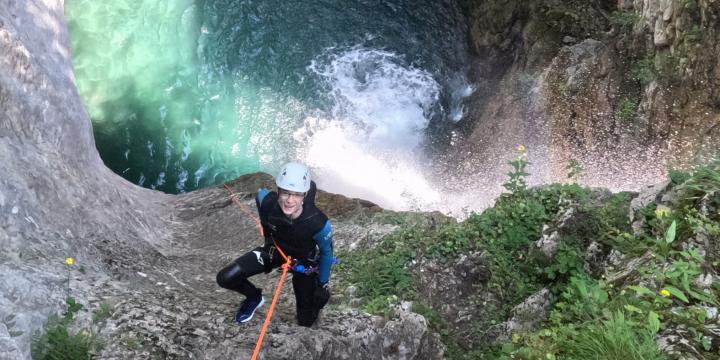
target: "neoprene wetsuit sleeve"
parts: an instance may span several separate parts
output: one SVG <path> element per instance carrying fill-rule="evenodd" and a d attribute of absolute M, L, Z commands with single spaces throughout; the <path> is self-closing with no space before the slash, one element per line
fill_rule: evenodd
<path fill-rule="evenodd" d="M 319 282 L 324 284 L 328 282 L 330 278 L 330 272 L 333 261 L 332 229 L 331 220 L 327 220 L 323 228 L 317 233 L 313 237 L 317 244 L 320 250 L 319 269 Z"/>

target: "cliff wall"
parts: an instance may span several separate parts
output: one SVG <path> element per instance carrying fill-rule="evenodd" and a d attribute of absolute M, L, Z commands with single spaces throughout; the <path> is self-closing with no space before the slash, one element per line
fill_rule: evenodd
<path fill-rule="evenodd" d="M 519 144 L 527 144 L 534 182 L 566 181 L 570 160 L 578 161 L 584 169 L 579 180 L 588 185 L 633 190 L 661 179 L 669 166 L 682 167 L 717 156 L 720 137 L 720 103 L 717 91 L 720 79 L 719 3 L 705 0 L 499 1 L 463 1 L 470 26 L 470 43 L 475 56 L 471 76 L 479 86 L 469 106 L 470 110 L 458 132 L 457 145 L 448 149 L 448 164 L 459 166 L 469 180 L 480 168 L 487 184 L 499 184 L 503 179 L 507 157 Z"/>

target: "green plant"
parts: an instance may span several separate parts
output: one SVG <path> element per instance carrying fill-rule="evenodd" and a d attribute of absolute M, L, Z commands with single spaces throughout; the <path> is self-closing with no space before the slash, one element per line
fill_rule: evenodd
<path fill-rule="evenodd" d="M 629 122 L 634 120 L 637 114 L 637 103 L 635 100 L 628 97 L 623 97 L 620 102 L 618 111 L 618 115 L 623 121 Z"/>
<path fill-rule="evenodd" d="M 712 197 L 720 192 L 720 160 L 716 160 L 708 164 L 699 167 L 693 172 L 691 177 L 677 189 L 682 198 L 691 200 L 700 199 L 707 196 L 708 198 Z"/>
<path fill-rule="evenodd" d="M 692 175 L 688 172 L 682 170 L 676 169 L 669 169 L 668 174 L 671 184 L 676 185 L 680 185 L 684 183 L 686 181 L 691 178 Z"/>
<path fill-rule="evenodd" d="M 479 236 L 478 231 L 473 231 L 466 226 L 455 224 L 451 224 L 440 229 L 434 237 L 438 239 L 428 247 L 426 254 L 433 257 L 441 257 L 445 258 L 450 257 L 467 250 L 472 246 Z"/>
<path fill-rule="evenodd" d="M 375 249 L 347 254 L 343 256 L 344 261 L 339 265 L 339 270 L 347 274 L 347 281 L 357 287 L 357 295 L 362 298 L 364 307 L 369 313 L 384 315 L 390 315 L 390 305 L 400 298 L 410 298 L 413 294 L 413 279 L 406 264 L 417 255 L 404 240 L 411 240 L 420 234 L 416 229 L 403 229 L 388 237 Z"/>
<path fill-rule="evenodd" d="M 93 313 L 93 321 L 94 323 L 98 323 L 102 322 L 107 319 L 111 316 L 111 309 L 108 303 L 101 303 L 99 307 Z"/>
<path fill-rule="evenodd" d="M 363 306 L 363 310 L 370 314 L 379 315 L 388 318 L 392 316 L 392 306 L 398 303 L 399 300 L 397 296 L 393 295 L 384 295 L 370 298 L 365 302 Z"/>
<path fill-rule="evenodd" d="M 83 308 L 82 304 L 76 302 L 76 300 L 72 297 L 68 297 L 66 300 L 66 304 L 68 308 L 64 314 L 65 318 L 69 320 L 73 319 L 75 314 Z"/>
<path fill-rule="evenodd" d="M 529 163 L 527 159 L 525 146 L 521 145 L 517 149 L 518 154 L 514 160 L 508 161 L 508 164 L 512 166 L 512 170 L 506 174 L 510 177 L 507 182 L 503 184 L 503 187 L 511 193 L 516 194 L 524 192 L 527 188 L 527 184 L 525 179 L 529 174 L 525 170 Z"/>
<path fill-rule="evenodd" d="M 143 338 L 137 335 L 136 336 L 128 337 L 123 339 L 123 342 L 128 349 L 135 350 L 139 350 L 143 348 L 145 342 Z"/>
<path fill-rule="evenodd" d="M 705 309 L 717 306 L 720 295 L 720 284 L 701 285 L 694 280 L 711 269 L 719 269 L 720 261 L 711 257 L 707 259 L 695 247 L 698 240 L 705 239 L 706 249 L 713 249 L 711 242 L 720 235 L 720 169 L 717 161 L 696 169 L 692 174 L 671 172 L 671 201 L 661 205 L 652 203 L 639 212 L 645 218 L 644 227 L 631 229 L 627 216 L 627 210 L 632 196 L 625 194 L 589 196 L 581 192 L 555 186 L 525 190 L 521 195 L 507 194 L 500 197 L 493 208 L 468 219 L 463 225 L 477 229 L 478 249 L 488 253 L 493 262 L 490 290 L 501 301 L 493 311 L 501 321 L 509 317 L 505 303 L 514 305 L 542 284 L 550 289 L 559 301 L 554 304 L 549 320 L 537 331 L 514 333 L 510 342 L 499 345 L 475 347 L 472 351 L 452 350 L 450 359 L 666 359 L 655 344 L 655 336 L 663 329 L 680 329 L 682 340 L 690 349 L 686 355 L 696 355 L 700 358 L 712 358 L 717 349 Z M 597 241 L 606 251 L 608 245 L 620 250 L 628 258 L 643 256 L 633 272 L 607 283 L 593 279 L 581 271 L 582 255 L 590 239 Z M 558 249 L 551 263 L 533 255 L 531 242 L 539 236 L 535 232 L 555 216 L 571 200 L 576 210 L 570 220 L 557 229 Z M 512 274 L 502 269 L 512 269 Z"/>
<path fill-rule="evenodd" d="M 97 340 L 92 335 L 85 331 L 71 332 L 70 327 L 71 323 L 65 318 L 60 318 L 52 315 L 49 319 L 44 332 L 33 337 L 31 348 L 32 358 L 35 360 L 69 360 L 94 359 L 93 353 L 97 345 Z"/>
<path fill-rule="evenodd" d="M 596 359 L 598 355 L 602 353 L 602 358 L 608 360 L 652 360 L 667 359 L 666 355 L 659 351 L 654 340 L 654 333 L 626 318 L 625 313 L 617 311 L 607 320 L 603 321 L 601 325 L 590 324 L 578 330 L 577 336 L 565 342 L 565 351 L 569 359 Z"/>
<path fill-rule="evenodd" d="M 569 97 L 571 94 L 570 89 L 566 81 L 558 81 L 557 84 L 557 88 L 560 93 L 563 97 Z"/>
<path fill-rule="evenodd" d="M 649 83 L 657 78 L 657 71 L 655 67 L 654 59 L 651 57 L 637 61 L 631 68 L 631 78 L 636 81 L 644 83 Z"/>
<path fill-rule="evenodd" d="M 569 244 L 566 242 L 560 242 L 556 253 L 552 262 L 543 268 L 543 271 L 549 280 L 554 280 L 583 272 L 583 268 L 584 260 L 580 249 L 574 244 Z"/>
<path fill-rule="evenodd" d="M 702 213 L 696 209 L 691 209 L 686 212 L 686 219 L 694 235 L 704 234 L 705 236 L 720 237 L 720 221 L 717 219 L 713 219 L 710 215 L 706 215 Z"/>
<path fill-rule="evenodd" d="M 685 37 L 685 41 L 690 45 L 694 45 L 699 43 L 702 41 L 703 33 L 702 29 L 699 26 L 695 25 L 692 29 L 686 32 Z"/>
<path fill-rule="evenodd" d="M 602 307 L 606 305 L 609 300 L 608 293 L 599 282 L 590 278 L 583 274 L 577 274 L 570 278 L 569 282 L 560 297 L 561 300 L 555 305 L 555 309 L 551 313 L 551 319 L 555 324 L 560 325 L 564 323 L 573 322 L 581 323 L 590 322 L 602 315 Z"/>
<path fill-rule="evenodd" d="M 418 314 L 423 315 L 433 329 L 440 331 L 441 335 L 447 335 L 447 330 L 443 328 L 446 326 L 440 313 L 438 312 L 430 306 L 421 302 L 415 301 L 412 305 L 412 311 Z"/>
<path fill-rule="evenodd" d="M 663 237 L 656 240 L 656 251 L 660 256 L 665 257 L 669 255 L 672 248 L 672 245 L 675 240 L 676 236 L 676 231 L 677 225 L 676 221 L 672 221 L 672 223 L 668 227 Z"/>
<path fill-rule="evenodd" d="M 613 11 L 610 16 L 610 23 L 617 26 L 624 27 L 629 27 L 633 26 L 638 23 L 641 18 L 640 14 L 633 11 Z"/>
<path fill-rule="evenodd" d="M 697 10 L 698 8 L 697 0 L 682 0 L 683 8 L 688 10 L 690 11 Z"/>
<path fill-rule="evenodd" d="M 33 337 L 31 345 L 31 350 L 32 358 L 36 360 L 40 359 L 57 360 L 93 359 L 95 354 L 102 344 L 97 337 L 87 330 L 74 331 L 70 330 L 74 322 L 75 314 L 83 308 L 82 304 L 77 303 L 74 298 L 70 297 L 65 300 L 68 308 L 61 318 L 56 315 L 49 317 L 48 322 L 45 328 L 44 332 L 36 332 Z"/>

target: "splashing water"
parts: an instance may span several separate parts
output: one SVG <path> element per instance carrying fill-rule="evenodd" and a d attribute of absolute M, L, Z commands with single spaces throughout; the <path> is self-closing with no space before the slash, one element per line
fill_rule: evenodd
<path fill-rule="evenodd" d="M 422 154 L 421 147 L 430 118 L 439 98 L 440 86 L 428 72 L 409 66 L 403 66 L 399 56 L 391 52 L 355 47 L 348 50 L 333 54 L 338 49 L 328 49 L 329 56 L 312 62 L 310 70 L 319 76 L 328 88 L 327 95 L 334 105 L 331 119 L 307 118 L 304 126 L 295 133 L 295 139 L 302 144 L 299 156 L 320 174 L 319 184 L 328 190 L 370 200 L 392 209 L 413 209 L 426 208 L 439 200 L 439 195 L 423 175 L 423 162 L 427 161 Z"/>
<path fill-rule="evenodd" d="M 119 0 L 111 2 L 67 0 L 65 8 L 71 35 L 74 64 L 78 87 L 92 118 L 98 150 L 109 168 L 136 184 L 174 194 L 220 183 L 257 170 L 273 173 L 284 161 L 299 159 L 310 164 L 322 189 L 368 199 L 391 209 L 436 209 L 438 195 L 428 174 L 428 128 L 439 123 L 458 120 L 463 116 L 462 99 L 471 89 L 464 77 L 466 47 L 464 20 L 456 3 L 427 0 L 350 1 L 342 7 L 332 0 L 305 1 L 299 0 Z"/>

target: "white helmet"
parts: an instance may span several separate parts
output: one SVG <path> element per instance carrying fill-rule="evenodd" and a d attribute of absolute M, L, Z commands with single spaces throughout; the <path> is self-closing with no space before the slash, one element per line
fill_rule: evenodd
<path fill-rule="evenodd" d="M 294 192 L 299 192 L 306 193 L 310 188 L 311 179 L 309 169 L 303 164 L 295 162 L 289 162 L 282 167 L 275 179 L 277 186 L 282 189 Z"/>

